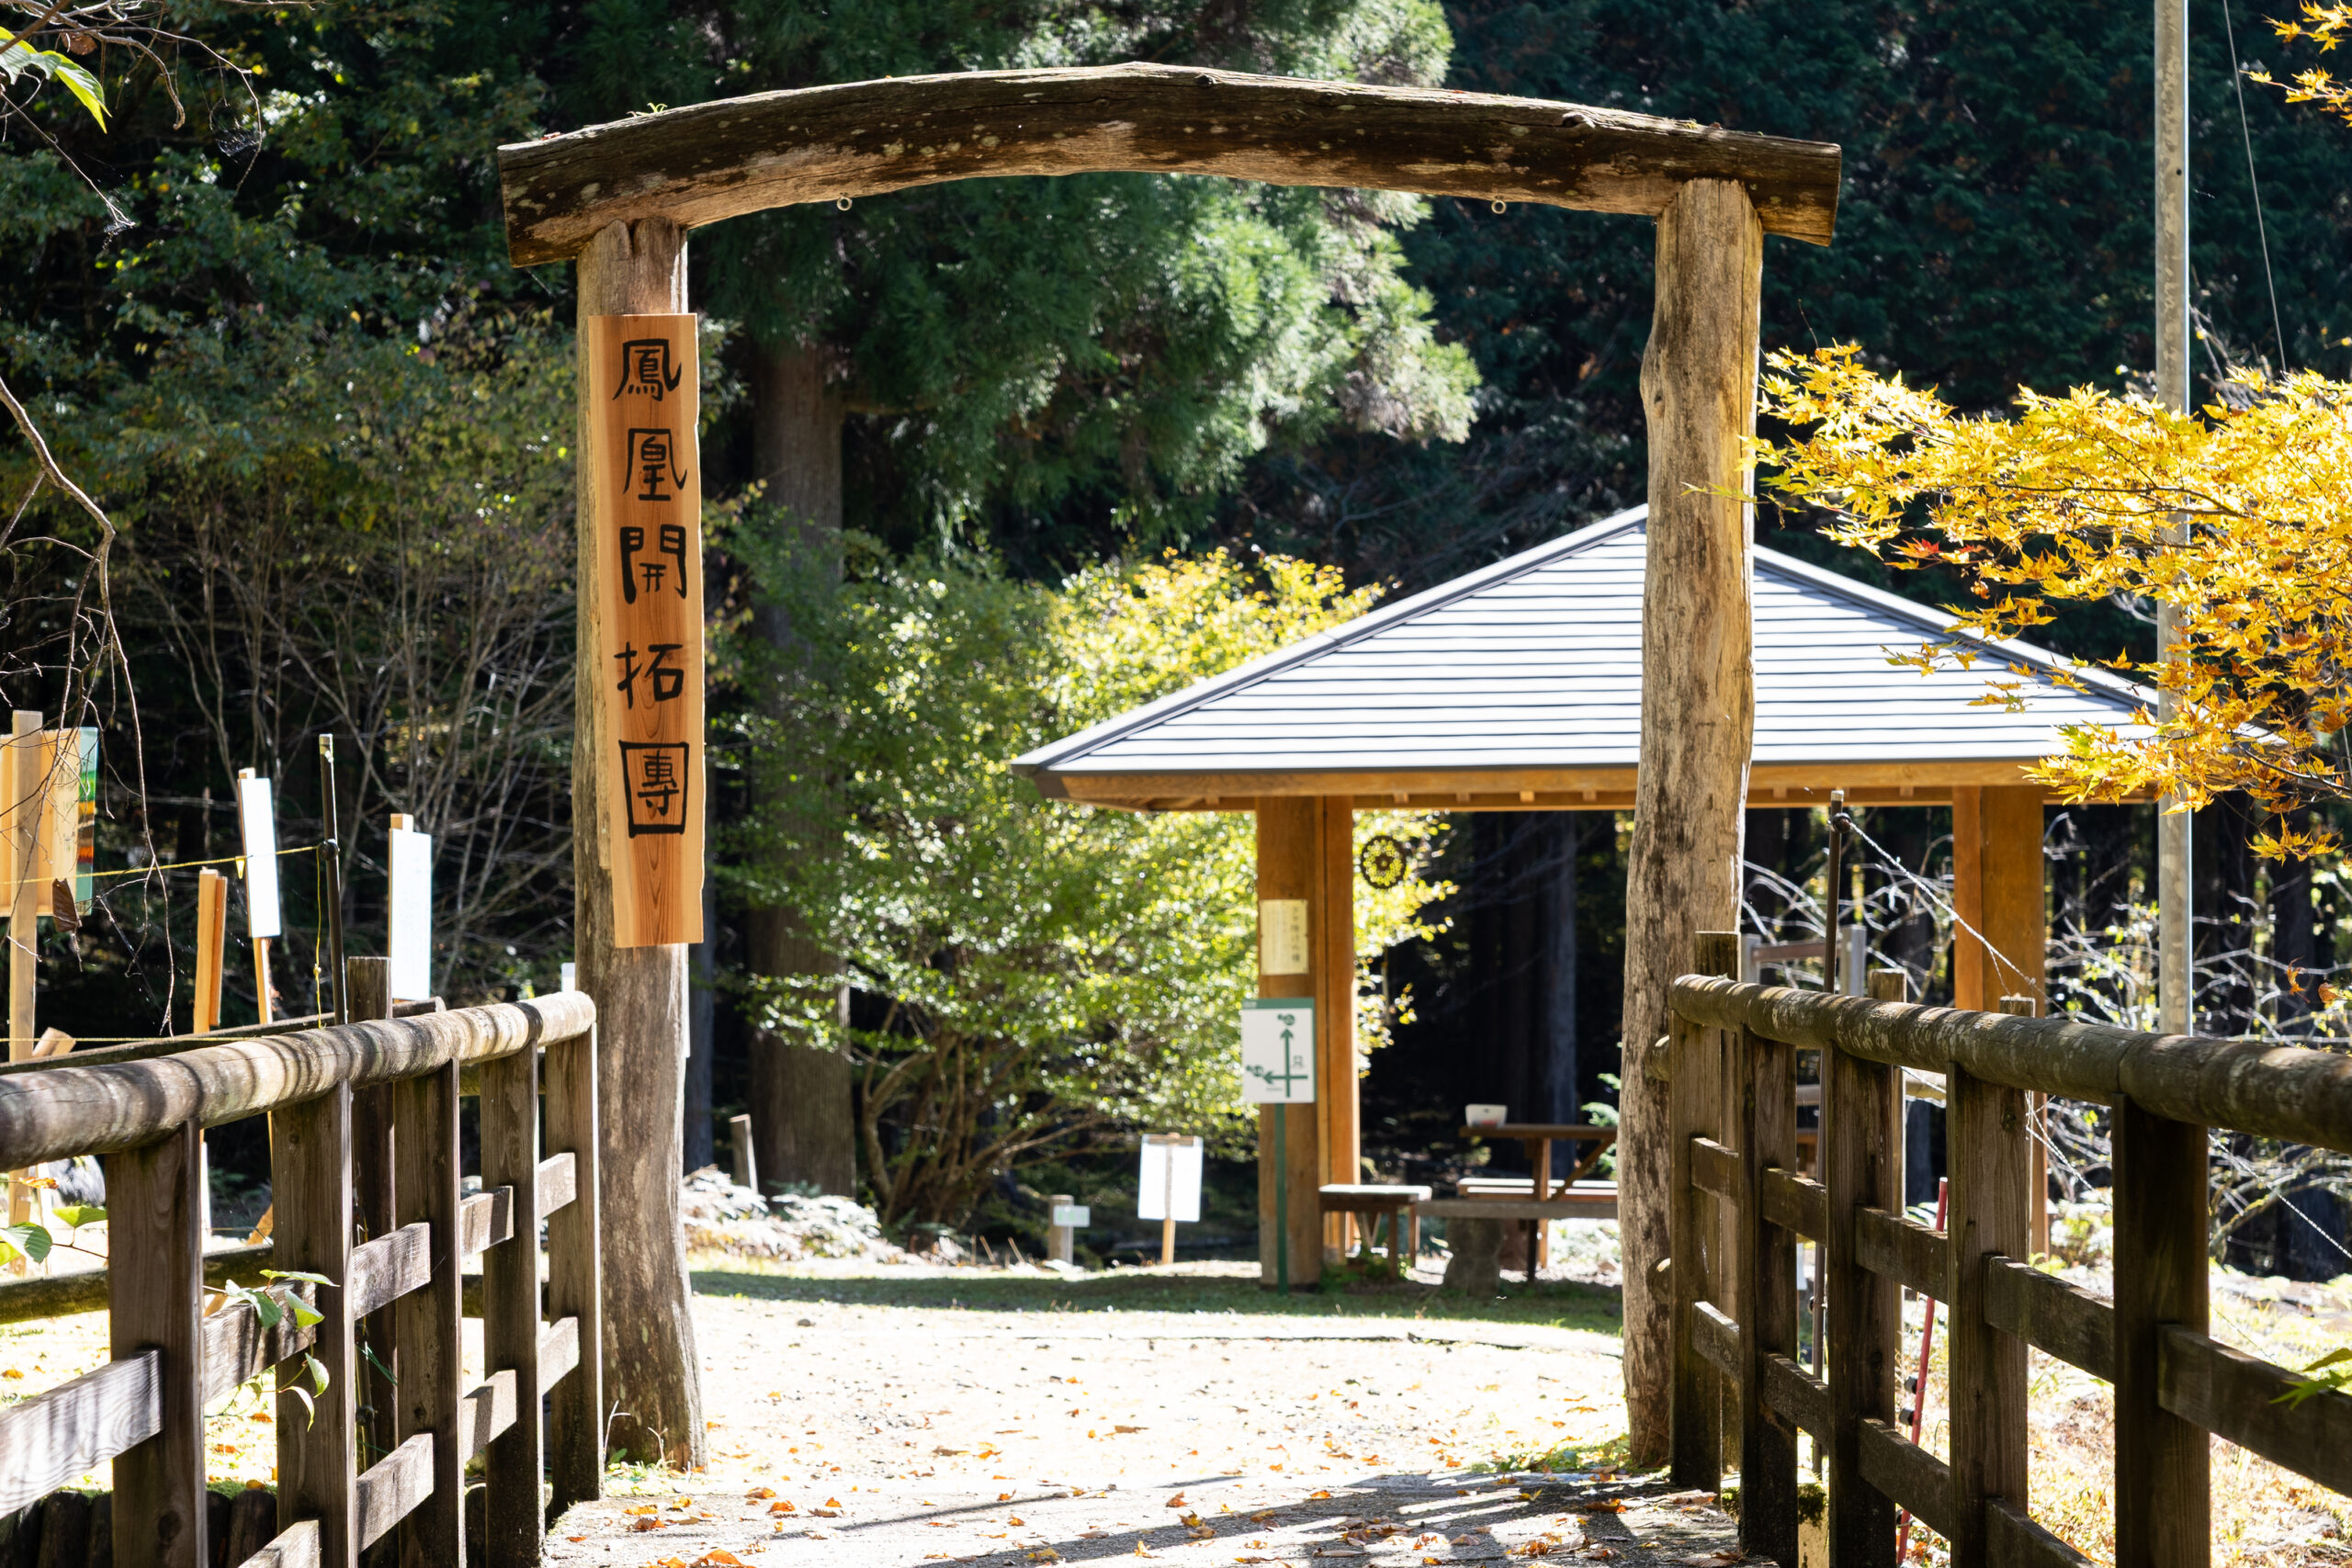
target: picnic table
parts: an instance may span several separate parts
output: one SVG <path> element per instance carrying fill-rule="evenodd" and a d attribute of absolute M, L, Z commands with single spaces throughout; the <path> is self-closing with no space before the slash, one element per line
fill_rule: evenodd
<path fill-rule="evenodd" d="M 1464 1178 L 1455 1186 L 1461 1201 L 1473 1203 L 1510 1202 L 1511 1210 L 1497 1212 L 1497 1219 L 1526 1220 L 1529 1224 L 1528 1273 L 1531 1281 L 1548 1257 L 1548 1218 L 1614 1218 L 1617 1193 L 1614 1183 L 1578 1183 L 1595 1168 L 1602 1154 L 1617 1140 L 1617 1128 L 1584 1124 L 1504 1122 L 1486 1125 L 1464 1125 L 1461 1136 L 1520 1141 L 1527 1150 L 1532 1174 L 1527 1181 L 1507 1177 Z M 1565 1141 L 1588 1145 L 1566 1177 L 1555 1184 L 1552 1173 L 1554 1144 Z"/>

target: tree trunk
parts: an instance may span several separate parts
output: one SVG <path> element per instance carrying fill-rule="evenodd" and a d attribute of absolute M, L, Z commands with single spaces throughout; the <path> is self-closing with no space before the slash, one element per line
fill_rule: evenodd
<path fill-rule="evenodd" d="M 703 895 L 703 942 L 691 945 L 690 1049 L 685 1070 L 683 1121 L 683 1168 L 689 1173 L 716 1164 L 712 1096 L 715 1045 L 718 922 L 715 881 L 706 878 Z"/>
<path fill-rule="evenodd" d="M 607 1434 L 614 1450 L 685 1468 L 705 1464 L 707 1448 L 680 1212 L 684 1066 L 688 1043 L 686 948 L 682 944 L 616 948 L 611 864 L 592 808 L 574 831 L 575 947 L 579 984 L 597 1003 L 602 1247 L 605 1292 L 602 1335 L 606 1397 L 616 1412 Z M 578 259 L 578 290 L 583 355 L 588 318 L 595 315 L 679 313 L 687 310 L 684 232 L 663 220 L 648 220 L 602 230 Z M 582 657 L 576 660 L 577 724 L 588 734 L 604 694 L 593 649 L 597 576 L 596 542 L 583 525 L 577 552 Z M 574 750 L 574 799 L 588 804 L 602 799 L 605 751 L 594 743 Z M 589 515 L 585 467 L 580 476 L 580 514 Z M 582 367 L 582 436 L 590 393 Z"/>
<path fill-rule="evenodd" d="M 765 500 L 784 512 L 797 548 L 804 556 L 820 552 L 828 570 L 838 574 L 842 494 L 842 405 L 826 386 L 822 353 L 811 345 L 757 348 L 752 380 L 755 471 L 766 486 Z M 849 1195 L 854 1184 L 851 1065 L 845 1056 L 760 1031 L 751 1043 L 751 1102 L 755 1150 L 762 1183 L 807 1183 L 827 1194 Z M 745 916 L 746 967 L 755 976 L 839 974 L 842 964 L 810 940 L 792 910 L 759 908 Z M 763 640 L 804 666 L 814 652 L 779 608 L 760 610 L 753 625 Z M 845 1018 L 848 994 L 844 986 L 837 1002 Z"/>
<path fill-rule="evenodd" d="M 1655 320 L 1641 374 L 1649 439 L 1649 504 L 1644 634 L 1642 730 L 1634 825 L 1628 860 L 1620 1182 L 1625 1302 L 1623 1365 L 1634 1462 L 1646 1467 L 1666 1458 L 1671 1368 L 1671 1295 L 1653 1270 L 1669 1252 L 1669 1156 L 1665 1084 L 1651 1077 L 1653 1043 L 1665 1032 L 1668 984 L 1691 965 L 1694 931 L 1736 930 L 1742 827 L 1754 722 L 1749 552 L 1752 530 L 1741 439 L 1754 431 L 1762 230 L 1746 192 L 1736 184 L 1702 179 L 1685 184 L 1658 220 Z"/>

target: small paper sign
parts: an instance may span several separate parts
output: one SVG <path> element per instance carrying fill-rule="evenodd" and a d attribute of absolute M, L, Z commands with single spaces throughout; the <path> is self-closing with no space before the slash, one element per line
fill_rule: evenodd
<path fill-rule="evenodd" d="M 1315 1027 L 1313 1000 L 1306 998 L 1276 998 L 1244 1001 L 1241 1018 L 1242 1074 L 1245 1100 L 1251 1103 L 1307 1103 L 1315 1101 Z"/>
<path fill-rule="evenodd" d="M 388 991 L 392 1000 L 426 1000 L 431 998 L 432 887 L 432 837 L 424 833 L 398 827 L 390 831 L 389 871 L 390 934 L 388 962 Z"/>
<path fill-rule="evenodd" d="M 236 782 L 250 939 L 276 938 L 282 932 L 272 785 L 268 778 L 241 775 Z"/>
<path fill-rule="evenodd" d="M 1137 1211 L 1138 1219 L 1199 1222 L 1204 1143 L 1198 1136 L 1148 1135 L 1144 1138 L 1141 1150 Z"/>
<path fill-rule="evenodd" d="M 1465 1105 L 1465 1122 L 1473 1127 L 1495 1127 L 1503 1124 L 1508 1120 L 1506 1104 L 1471 1103 Z"/>
<path fill-rule="evenodd" d="M 1275 899 L 1260 901 L 1260 971 L 1264 976 L 1296 976 L 1309 973 L 1308 905 L 1306 900 Z"/>
<path fill-rule="evenodd" d="M 1051 1224 L 1056 1227 L 1075 1229 L 1087 1228 L 1091 1224 L 1091 1209 L 1089 1205 L 1058 1204 L 1051 1206 Z"/>

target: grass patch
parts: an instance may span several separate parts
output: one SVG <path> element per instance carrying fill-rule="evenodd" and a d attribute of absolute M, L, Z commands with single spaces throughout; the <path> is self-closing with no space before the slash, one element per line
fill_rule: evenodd
<path fill-rule="evenodd" d="M 1623 1471 L 1630 1462 L 1630 1434 L 1621 1433 L 1599 1441 L 1562 1443 L 1545 1450 L 1512 1450 L 1499 1451 L 1469 1468 L 1473 1472 L 1507 1474 L 1531 1472 L 1560 1474 Z"/>
<path fill-rule="evenodd" d="M 964 1269 L 934 1275 L 816 1276 L 767 1271 L 736 1262 L 724 1269 L 695 1269 L 691 1277 L 696 1293 L 763 1300 L 1001 1313 L 1154 1313 L 1444 1322 L 1474 1321 L 1583 1329 L 1616 1336 L 1622 1329 L 1622 1305 L 1616 1290 L 1570 1282 L 1510 1286 L 1494 1297 L 1472 1300 L 1423 1283 L 1329 1278 L 1322 1287 L 1297 1289 L 1287 1297 L 1256 1285 L 1254 1274 L 1155 1273 L 1125 1269 L 1060 1278 Z"/>

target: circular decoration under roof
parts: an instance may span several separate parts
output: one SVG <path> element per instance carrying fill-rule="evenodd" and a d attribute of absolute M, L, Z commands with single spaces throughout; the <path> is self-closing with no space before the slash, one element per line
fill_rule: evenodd
<path fill-rule="evenodd" d="M 1358 863 L 1361 874 L 1371 886 L 1384 890 L 1396 886 L 1404 879 L 1409 868 L 1409 860 L 1404 846 L 1393 836 L 1382 833 L 1367 840 L 1361 850 Z"/>

